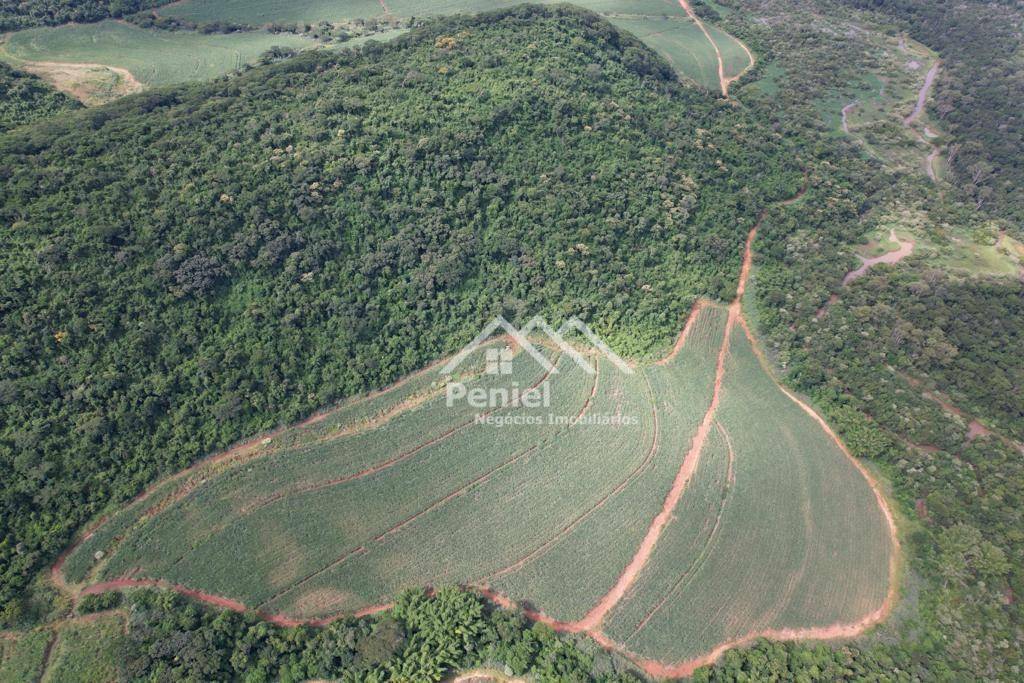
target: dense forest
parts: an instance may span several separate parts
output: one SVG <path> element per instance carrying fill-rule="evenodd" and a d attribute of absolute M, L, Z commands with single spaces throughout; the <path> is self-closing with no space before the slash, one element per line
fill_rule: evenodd
<path fill-rule="evenodd" d="M 0 134 L 14 127 L 47 118 L 61 112 L 79 108 L 80 104 L 75 100 L 55 90 L 37 77 L 0 63 Z"/>
<path fill-rule="evenodd" d="M 437 681 L 450 672 L 487 664 L 514 675 L 529 675 L 537 680 L 615 683 L 640 682 L 639 678 L 588 639 L 573 641 L 560 637 L 547 626 L 529 623 L 518 613 L 494 608 L 477 595 L 449 586 L 432 595 L 413 590 L 398 597 L 394 609 L 380 619 L 343 619 L 323 628 L 280 629 L 248 616 L 229 612 L 215 613 L 201 609 L 173 594 L 142 591 L 133 595 L 127 608 L 127 635 L 120 656 L 125 680 L 170 681 L 302 681 L 324 679 L 347 681 Z"/>
<path fill-rule="evenodd" d="M 146 9 L 167 4 L 172 0 L 0 0 L 0 31 L 10 31 L 45 25 L 58 25 L 71 22 L 92 22 L 114 17 L 122 17 Z"/>
<path fill-rule="evenodd" d="M 24 611 L 19 592 L 89 518 L 136 493 L 149 481 L 241 438 L 297 419 L 348 395 L 386 384 L 467 342 L 496 312 L 516 321 L 540 312 L 554 322 L 578 314 L 623 352 L 641 356 L 670 342 L 697 296 L 732 298 L 745 233 L 764 203 L 792 195 L 802 174 L 781 140 L 740 110 L 679 86 L 670 68 L 644 46 L 591 13 L 572 9 L 521 8 L 486 16 L 438 21 L 389 46 L 354 52 L 307 54 L 211 84 L 150 92 L 0 137 L 3 190 L 0 247 L 0 501 L 3 505 L 0 590 L 6 622 L 17 622 Z"/>

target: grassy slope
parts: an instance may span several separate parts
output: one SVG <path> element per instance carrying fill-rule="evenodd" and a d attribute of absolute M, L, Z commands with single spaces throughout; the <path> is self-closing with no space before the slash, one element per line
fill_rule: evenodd
<path fill-rule="evenodd" d="M 314 41 L 291 34 L 273 34 L 261 32 L 207 35 L 184 31 L 160 31 L 144 29 L 123 22 L 105 21 L 100 23 L 25 30 L 11 35 L 2 48 L 8 59 L 14 62 L 55 62 L 98 63 L 127 69 L 143 84 L 157 86 L 190 81 L 207 80 L 224 74 L 250 63 L 272 46 L 302 48 L 314 45 Z"/>
<path fill-rule="evenodd" d="M 638 424 L 624 427 L 469 426 L 435 443 L 429 429 L 449 434 L 454 416 L 441 400 L 428 401 L 367 434 L 336 439 L 323 448 L 286 450 L 215 478 L 128 537 L 104 572 L 111 579 L 141 567 L 133 576 L 163 579 L 236 599 L 267 612 L 309 619 L 384 603 L 405 587 L 482 581 L 561 620 L 580 619 L 616 580 L 656 512 L 707 407 L 725 316 L 720 308 L 706 308 L 674 362 L 627 376 L 602 363 L 596 397 L 587 402 L 591 381 L 562 356 L 553 389 L 553 414 L 637 415 Z M 777 389 L 738 326 L 733 332 L 720 409 L 697 474 L 640 580 L 609 620 L 609 635 L 643 655 L 668 662 L 697 656 L 725 640 L 767 628 L 812 627 L 854 622 L 880 604 L 888 588 L 889 546 L 885 522 L 866 481 L 816 423 Z M 295 483 L 315 484 L 410 451 L 415 455 L 371 476 L 304 492 Z M 520 353 L 513 378 L 527 383 L 534 362 Z M 653 390 L 659 416 L 657 449 L 647 392 Z M 254 500 L 271 502 L 253 510 Z"/>
<path fill-rule="evenodd" d="M 687 18 L 679 3 L 672 0 L 576 0 L 573 4 L 604 14 L 615 24 L 633 33 L 671 62 L 675 68 L 688 78 L 713 91 L 718 89 L 717 62 L 714 50 L 698 27 Z M 261 0 L 255 3 L 229 2 L 223 3 L 210 0 L 188 0 L 163 9 L 160 13 L 199 22 L 216 20 L 242 22 L 346 20 L 356 17 L 368 18 L 385 16 L 380 3 L 366 1 L 338 7 L 320 0 L 301 0 L 297 2 L 285 2 L 281 0 Z M 410 17 L 477 12 L 518 5 L 520 0 L 392 0 L 386 3 L 390 17 Z M 710 26 L 712 34 L 722 51 L 726 76 L 734 75 L 747 67 L 749 59 L 734 38 Z"/>
<path fill-rule="evenodd" d="M 39 629 L 25 633 L 16 634 L 16 639 L 0 641 L 0 680 L 12 683 L 33 683 L 39 680 L 43 668 L 46 649 L 53 635 L 49 629 Z"/>
<path fill-rule="evenodd" d="M 597 509 L 580 501 L 577 516 L 587 514 L 568 534 L 555 539 L 556 543 L 515 572 L 491 581 L 492 587 L 516 599 L 528 599 L 550 615 L 562 619 L 579 619 L 614 584 L 619 572 L 628 564 L 650 521 L 658 512 L 696 429 L 710 402 L 714 378 L 716 353 L 724 328 L 725 318 L 719 309 L 707 308 L 702 311 L 683 350 L 669 365 L 644 367 L 658 415 L 658 447 L 651 455 L 650 463 L 633 477 L 633 469 L 620 466 L 616 484 L 627 484 L 599 491 L 602 506 Z M 565 522 L 577 522 L 576 517 L 569 517 Z"/>

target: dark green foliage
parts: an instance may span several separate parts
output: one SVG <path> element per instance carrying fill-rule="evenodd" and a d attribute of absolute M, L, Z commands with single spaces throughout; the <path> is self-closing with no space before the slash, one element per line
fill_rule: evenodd
<path fill-rule="evenodd" d="M 19 125 L 27 124 L 59 113 L 76 109 L 81 106 L 77 101 L 55 90 L 37 77 L 20 71 L 0 62 L 0 134 Z"/>
<path fill-rule="evenodd" d="M 417 30 L 388 47 L 370 45 L 363 53 L 309 53 L 217 83 L 144 93 L 0 139 L 4 194 L 0 216 L 0 453 L 0 600 L 9 600 L 86 519 L 134 494 L 147 482 L 245 436 L 297 419 L 347 395 L 385 384 L 463 345 L 496 313 L 518 322 L 539 312 L 555 323 L 578 314 L 621 351 L 639 355 L 664 346 L 678 332 L 695 296 L 731 299 L 746 231 L 765 202 L 793 194 L 801 175 L 781 140 L 740 110 L 680 87 L 659 57 L 593 14 L 566 8 L 519 8 L 477 19 L 450 19 Z"/>
<path fill-rule="evenodd" d="M 1024 220 L 1024 150 L 1024 118 L 1021 113 L 1021 104 L 1024 100 L 1024 71 L 1021 67 L 1020 55 L 1024 45 L 1024 13 L 1019 2 L 934 2 L 930 0 L 842 0 L 854 6 L 876 10 L 890 17 L 915 39 L 939 52 L 944 64 L 932 111 L 949 130 L 954 141 L 948 156 L 958 184 L 971 196 L 977 207 L 989 210 L 996 216 L 1009 219 L 1020 226 Z"/>
<path fill-rule="evenodd" d="M 113 17 L 122 17 L 142 10 L 167 4 L 173 0 L 0 0 L 0 31 L 11 31 L 35 26 L 56 25 L 72 22 L 86 23 Z"/>
<path fill-rule="evenodd" d="M 109 592 L 105 593 L 84 595 L 78 602 L 75 609 L 81 614 L 93 613 L 116 608 L 122 604 L 122 595 L 117 592 Z"/>
<path fill-rule="evenodd" d="M 606 655 L 589 653 L 543 626 L 531 626 L 515 613 L 493 609 L 475 594 L 452 587 L 440 589 L 434 597 L 415 590 L 400 596 L 394 609 L 382 615 L 360 620 L 344 619 L 321 629 L 298 628 L 284 629 L 260 622 L 251 616 L 204 610 L 172 593 L 141 591 L 131 597 L 128 624 L 129 646 L 123 673 L 128 680 L 296 681 L 318 679 L 353 681 L 437 681 L 455 671 L 482 665 L 507 666 L 515 675 L 529 675 L 537 680 L 624 683 L 639 680 Z"/>

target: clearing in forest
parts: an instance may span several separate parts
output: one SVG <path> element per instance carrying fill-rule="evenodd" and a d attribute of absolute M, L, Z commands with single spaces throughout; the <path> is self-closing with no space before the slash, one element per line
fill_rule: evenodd
<path fill-rule="evenodd" d="M 710 90 L 719 92 L 753 65 L 753 55 L 735 38 L 705 22 L 699 23 L 678 0 L 574 0 L 573 4 L 597 12 L 619 27 L 632 33 L 668 60 L 682 76 Z M 322 0 L 258 0 L 251 2 L 236 0 L 185 0 L 158 10 L 161 14 L 199 22 L 224 21 L 260 25 L 270 22 L 348 22 L 354 19 L 372 19 L 393 23 L 409 18 L 481 12 L 512 7 L 521 4 L 521 0 L 388 0 L 384 2 L 365 0 L 340 5 Z M 541 0 L 541 4 L 554 4 L 560 0 Z M 719 71 L 719 52 L 723 65 Z"/>
<path fill-rule="evenodd" d="M 159 86 L 192 81 L 209 80 L 253 63 L 262 54 L 274 46 L 302 49 L 317 45 L 312 39 L 289 33 L 274 34 L 262 31 L 221 34 L 205 34 L 189 31 L 162 31 L 146 29 L 120 21 L 104 21 L 95 23 L 29 29 L 11 34 L 0 47 L 0 59 L 44 77 L 56 87 L 90 104 L 109 100 L 145 86 Z M 96 71 L 105 69 L 121 77 L 111 83 L 111 75 L 101 79 Z"/>
<path fill-rule="evenodd" d="M 872 484 L 813 413 L 774 383 L 748 337 L 739 307 L 700 303 L 669 357 L 626 373 L 597 353 L 582 352 L 597 372 L 587 373 L 569 353 L 540 345 L 548 369 L 518 345 L 500 337 L 474 352 L 450 378 L 433 366 L 382 392 L 358 399 L 288 430 L 242 445 L 159 484 L 98 526 L 55 567 L 55 577 L 89 593 L 141 585 L 161 585 L 233 609 L 252 609 L 278 624 L 323 623 L 341 614 L 365 614 L 383 608 L 404 588 L 454 583 L 476 587 L 502 604 L 519 603 L 529 615 L 563 630 L 586 632 L 652 671 L 682 671 L 712 655 L 720 645 L 767 633 L 829 637 L 875 623 L 889 604 L 895 548 L 884 503 Z M 488 396 L 515 389 L 543 398 L 548 405 L 476 405 L 450 398 L 454 383 Z"/>

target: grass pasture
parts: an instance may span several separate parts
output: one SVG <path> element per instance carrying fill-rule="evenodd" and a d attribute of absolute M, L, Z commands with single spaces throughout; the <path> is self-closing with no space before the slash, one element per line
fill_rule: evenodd
<path fill-rule="evenodd" d="M 0 681 L 15 683 L 31 683 L 39 680 L 42 673 L 47 647 L 53 635 L 49 629 L 39 629 L 23 633 L 13 632 L 0 633 Z"/>
<path fill-rule="evenodd" d="M 58 79 L 48 71 L 70 65 L 96 65 L 125 70 L 142 86 L 160 86 L 191 81 L 209 80 L 238 69 L 253 62 L 273 45 L 301 49 L 317 45 L 313 40 L 292 34 L 273 34 L 261 31 L 229 34 L 203 34 L 186 31 L 164 31 L 142 28 L 116 20 L 89 24 L 74 24 L 51 28 L 30 29 L 12 34 L 0 47 L 0 57 L 13 64 L 40 72 L 58 87 L 84 97 L 95 90 L 100 99 L 108 89 L 115 96 L 131 89 L 102 82 L 90 87 L 89 81 L 98 79 L 95 73 L 82 74 L 83 83 L 76 83 L 73 78 Z"/>
<path fill-rule="evenodd" d="M 355 19 L 420 17 L 480 12 L 511 7 L 521 4 L 520 0 L 389 0 L 383 3 L 368 0 L 340 3 L 323 0 L 299 0 L 295 2 L 280 0 L 258 0 L 254 2 L 207 0 L 187 0 L 159 9 L 160 13 L 199 22 L 227 21 L 259 25 L 271 22 L 341 22 Z M 687 17 L 679 3 L 673 0 L 577 0 L 572 3 L 603 15 L 619 27 L 633 33 L 673 64 L 683 76 L 710 90 L 717 91 L 719 87 L 717 58 L 712 46 L 697 25 Z M 708 25 L 708 29 L 722 53 L 724 72 L 727 78 L 739 74 L 749 66 L 749 57 L 737 40 L 723 31 Z M 556 0 L 543 0 L 550 4 Z"/>
<path fill-rule="evenodd" d="M 60 626 L 57 642 L 54 647 L 46 673 L 40 683 L 90 683 L 119 680 L 122 646 L 126 638 L 124 617 L 117 612 L 80 617 Z"/>
<path fill-rule="evenodd" d="M 168 482 L 103 525 L 67 558 L 66 578 L 91 584 L 123 578 L 160 580 L 237 601 L 264 614 L 299 620 L 314 620 L 385 604 L 403 588 L 455 583 L 485 586 L 561 621 L 581 620 L 614 586 L 659 512 L 712 402 L 727 313 L 721 306 L 704 306 L 693 323 L 683 349 L 666 363 L 643 366 L 630 375 L 595 357 L 597 376 L 587 375 L 564 353 L 546 350 L 558 372 L 548 375 L 527 353 L 515 353 L 508 376 L 480 373 L 480 356 L 470 357 L 462 377 L 469 388 L 551 385 L 548 408 L 509 407 L 483 411 L 491 424 L 472 419 L 479 409 L 445 401 L 436 368 L 429 368 L 387 391 L 348 403 L 319 419 L 257 441 L 234 460 L 217 460 Z M 705 653 L 719 643 L 761 629 L 852 623 L 879 606 L 888 589 L 889 546 L 885 521 L 868 483 L 816 422 L 782 394 L 760 364 L 738 324 L 733 326 L 722 375 L 719 403 L 695 473 L 640 575 L 601 626 L 614 639 L 642 656 L 669 662 Z"/>
<path fill-rule="evenodd" d="M 376 0 L 186 0 L 158 8 L 159 15 L 187 20 L 200 24 L 219 21 L 253 25 L 260 25 L 273 22 L 284 23 L 312 23 L 324 21 L 330 22 L 384 15 L 382 3 Z"/>

